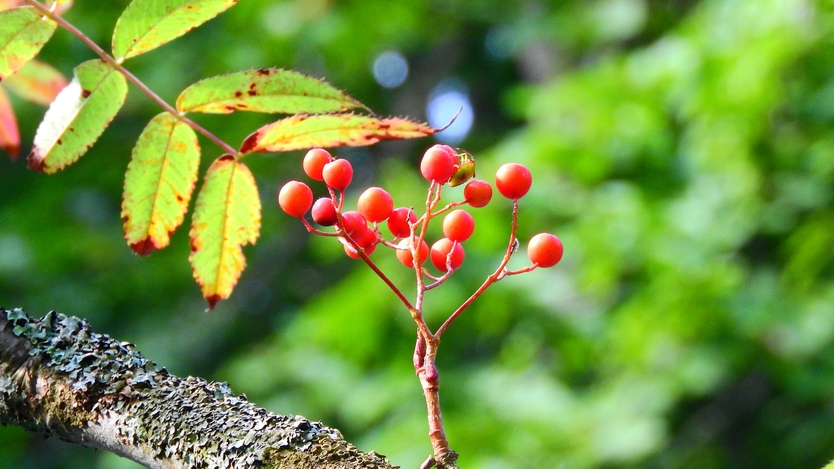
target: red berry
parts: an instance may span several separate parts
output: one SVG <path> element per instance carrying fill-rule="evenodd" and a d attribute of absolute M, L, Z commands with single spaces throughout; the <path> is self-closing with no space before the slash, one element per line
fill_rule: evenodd
<path fill-rule="evenodd" d="M 322 226 L 333 226 L 337 221 L 337 214 L 336 209 L 331 199 L 327 197 L 321 197 L 313 204 L 312 211 L 312 217 L 315 222 Z"/>
<path fill-rule="evenodd" d="M 366 234 L 364 232 L 368 229 L 365 218 L 358 212 L 354 211 L 349 211 L 342 214 L 342 219 L 346 234 L 356 241 Z"/>
<path fill-rule="evenodd" d="M 481 180 L 473 180 L 466 185 L 464 189 L 464 197 L 466 202 L 471 206 L 477 208 L 483 207 L 487 205 L 491 199 L 492 195 L 492 187 L 488 182 Z"/>
<path fill-rule="evenodd" d="M 297 181 L 289 181 L 280 190 L 278 196 L 278 204 L 286 213 L 294 217 L 301 218 L 311 207 L 313 195 L 311 189 L 304 183 Z"/>
<path fill-rule="evenodd" d="M 525 166 L 515 163 L 508 163 L 500 167 L 497 172 L 495 181 L 498 191 L 505 197 L 511 199 L 518 199 L 522 197 L 529 191 L 532 181 L 532 177 L 530 172 Z"/>
<path fill-rule="evenodd" d="M 446 264 L 450 252 L 452 253 L 451 258 L 451 269 L 455 270 L 460 267 L 464 260 L 465 254 L 463 246 L 459 243 L 456 243 L 447 238 L 442 238 L 432 245 L 430 253 L 430 258 L 433 265 L 439 270 L 444 272 L 448 270 Z"/>
<path fill-rule="evenodd" d="M 374 223 L 385 221 L 393 211 L 393 199 L 388 192 L 381 188 L 377 187 L 371 187 L 364 191 L 360 196 L 358 200 L 358 211 L 365 217 L 367 221 Z"/>
<path fill-rule="evenodd" d="M 475 222 L 472 216 L 464 210 L 454 210 L 445 216 L 442 227 L 443 231 L 445 237 L 453 241 L 463 242 L 473 234 L 475 227 Z"/>
<path fill-rule="evenodd" d="M 323 181 L 331 188 L 338 190 L 343 190 L 349 186 L 352 180 L 353 172 L 352 166 L 347 160 L 341 159 L 337 159 L 326 164 L 322 170 Z"/>
<path fill-rule="evenodd" d="M 344 244 L 343 246 L 346 254 L 350 257 L 354 259 L 359 259 L 361 258 L 357 252 L 353 247 L 348 244 Z M 374 251 L 377 245 L 371 245 L 373 246 L 363 248 L 367 256 L 370 256 Z"/>
<path fill-rule="evenodd" d="M 539 233 L 530 239 L 527 250 L 528 257 L 532 263 L 545 268 L 554 266 L 560 261 L 563 255 L 563 244 L 556 236 L 548 233 Z"/>
<path fill-rule="evenodd" d="M 422 175 L 428 180 L 441 184 L 447 182 L 456 171 L 457 158 L 453 151 L 447 146 L 443 145 L 434 145 L 425 152 L 420 165 Z"/>
<path fill-rule="evenodd" d="M 321 148 L 315 148 L 308 151 L 303 160 L 303 169 L 308 176 L 315 180 L 321 181 L 323 180 L 322 171 L 324 166 L 333 160 L 332 156 L 328 151 Z"/>
<path fill-rule="evenodd" d="M 398 238 L 405 238 L 411 235 L 410 230 L 409 223 L 416 223 L 417 219 L 415 212 L 411 209 L 406 207 L 401 207 L 392 211 L 388 218 L 388 227 L 392 234 L 393 235 Z"/>
<path fill-rule="evenodd" d="M 403 239 L 398 245 L 399 249 L 396 250 L 396 255 L 400 262 L 407 267 L 413 267 L 413 257 L 410 249 L 411 243 L 411 238 L 407 239 Z M 427 258 L 429 254 L 429 249 L 427 243 L 423 241 L 419 250 L 420 264 L 422 264 Z"/>

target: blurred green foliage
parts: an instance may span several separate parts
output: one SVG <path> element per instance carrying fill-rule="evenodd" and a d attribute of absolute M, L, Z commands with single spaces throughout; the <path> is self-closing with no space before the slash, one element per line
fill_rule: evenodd
<path fill-rule="evenodd" d="M 465 468 L 821 468 L 834 453 L 834 10 L 826 0 L 721 0 L 469 1 L 291 0 L 243 3 L 172 44 L 127 63 L 131 69 L 170 102 L 188 84 L 207 76 L 254 67 L 282 66 L 325 77 L 380 113 L 424 118 L 430 91 L 448 77 L 465 84 L 475 111 L 475 127 L 460 145 L 476 156 L 479 176 L 489 179 L 500 164 L 517 160 L 532 169 L 535 186 L 521 204 L 521 240 L 543 230 L 558 234 L 567 248 L 558 267 L 506 279 L 491 289 L 447 331 L 440 353 L 441 394 L 449 439 Z M 259 182 L 265 207 L 261 240 L 247 251 L 250 264 L 232 298 L 207 315 L 187 263 L 187 230 L 181 228 L 170 247 L 143 260 L 132 255 L 121 237 L 119 215 L 121 183 L 133 142 L 157 108 L 133 89 L 124 111 L 91 152 L 74 166 L 52 177 L 30 173 L 22 162 L 0 161 L 0 297 L 6 307 L 21 306 L 37 316 L 51 309 L 88 318 L 97 330 L 131 342 L 173 372 L 230 381 L 233 389 L 276 412 L 298 413 L 337 427 L 363 449 L 380 451 L 402 467 L 415 468 L 429 454 L 424 403 L 411 364 L 414 329 L 407 312 L 366 268 L 345 258 L 333 240 L 312 238 L 272 204 L 278 185 L 302 176 L 299 153 L 246 158 Z M 478 229 L 467 245 L 467 261 L 450 282 L 430 294 L 425 311 L 435 328 L 495 267 L 508 237 L 510 203 L 496 199 L 488 208 L 473 210 Z M 420 205 L 426 187 L 414 167 L 429 139 L 335 151 L 353 161 L 358 171 L 353 198 L 370 183 L 390 188 L 398 205 Z M 0 432 L 0 468 L 132 468 L 130 462 L 4 428 Z M 126 1 L 79 1 L 65 16 L 103 45 Z M 372 79 L 373 58 L 389 49 L 405 55 L 411 69 L 403 86 L 385 90 Z M 233 145 L 270 118 L 263 115 L 203 116 L 199 120 Z M 66 72 L 93 54 L 61 30 L 40 56 Z M 17 102 L 24 140 L 31 140 L 44 109 Z M 379 262 L 401 286 L 411 275 L 380 249 Z M 205 168 L 220 150 L 203 140 Z M 523 253 L 510 266 L 525 265 Z"/>

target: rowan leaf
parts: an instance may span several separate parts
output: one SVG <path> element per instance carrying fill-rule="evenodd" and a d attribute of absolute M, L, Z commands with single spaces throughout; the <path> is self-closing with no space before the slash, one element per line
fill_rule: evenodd
<path fill-rule="evenodd" d="M 34 7 L 22 6 L 0 11 L 0 80 L 4 79 L 18 70 L 36 55 L 50 38 L 57 26 L 55 22 L 43 17 Z"/>
<path fill-rule="evenodd" d="M 297 114 L 302 113 L 317 114 L 341 111 L 363 106 L 360 102 L 322 80 L 293 71 L 272 68 L 246 71 L 204 79 L 192 85 L 182 92 L 177 100 L 177 109 L 181 112 L 228 113 L 238 110 L 267 113 Z"/>
<path fill-rule="evenodd" d="M 349 114 L 333 114 L 331 115 L 297 115 L 286 118 L 260 128 L 245 139 L 240 149 L 240 153 L 263 152 L 278 152 L 319 147 L 362 146 L 374 144 L 382 140 L 391 140 L 429 136 L 438 130 L 424 124 L 400 118 L 381 118 Z"/>
<path fill-rule="evenodd" d="M 51 174 L 73 163 L 91 147 L 113 119 L 124 102 L 127 92 L 127 85 L 124 76 L 99 59 L 83 63 L 74 69 L 75 77 L 59 94 L 50 106 L 37 130 L 28 163 L 31 169 Z"/>
<path fill-rule="evenodd" d="M 0 87 L 0 147 L 10 155 L 12 160 L 17 159 L 19 153 L 20 141 L 19 131 L 16 118 L 8 96 L 4 90 Z"/>
<path fill-rule="evenodd" d="M 22 5 L 25 3 L 24 0 L 0 0 L 0 11 L 10 9 L 10 8 Z"/>
<path fill-rule="evenodd" d="M 9 89 L 22 98 L 28 101 L 43 105 L 48 105 L 56 98 L 58 94 L 67 84 L 66 78 L 57 70 L 51 66 L 43 62 L 36 60 L 31 60 L 16 73 L 8 78 L 4 83 Z"/>
<path fill-rule="evenodd" d="M 213 162 L 208 171 L 196 202 L 190 234 L 191 242 L 191 253 L 189 258 L 195 278 L 211 310 L 221 300 L 228 298 L 237 282 L 246 263 L 242 248 L 245 244 L 254 244 L 259 236 L 261 207 L 257 186 L 250 170 L 231 155 L 224 155 Z"/>
<path fill-rule="evenodd" d="M 183 35 L 234 5 L 239 0 L 133 0 L 128 6 L 117 21 L 112 42 L 113 57 L 125 59 L 145 53 Z"/>
<path fill-rule="evenodd" d="M 121 215 L 124 221 L 125 238 L 132 250 L 141 255 L 147 255 L 156 250 L 164 248 L 169 244 L 171 234 L 182 224 L 196 181 L 200 155 L 200 150 L 196 135 L 191 127 L 166 112 L 155 116 L 142 132 L 133 150 L 131 160 L 126 171 Z"/>

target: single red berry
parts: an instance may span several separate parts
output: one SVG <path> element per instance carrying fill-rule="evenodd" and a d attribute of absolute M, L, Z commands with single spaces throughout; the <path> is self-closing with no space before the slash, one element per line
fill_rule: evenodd
<path fill-rule="evenodd" d="M 388 227 L 392 234 L 393 235 L 398 238 L 405 238 L 411 235 L 410 230 L 409 223 L 412 224 L 416 223 L 417 219 L 415 212 L 411 209 L 406 207 L 401 207 L 392 211 L 388 218 Z"/>
<path fill-rule="evenodd" d="M 357 204 L 359 212 L 365 217 L 368 222 L 375 223 L 384 221 L 389 217 L 393 210 L 393 199 L 389 193 L 383 189 L 378 187 L 371 187 L 364 191 L 360 196 Z"/>
<path fill-rule="evenodd" d="M 351 163 L 344 159 L 337 159 L 324 165 L 322 172 L 323 180 L 330 188 L 338 190 L 344 190 L 350 185 L 353 175 L 353 171 Z"/>
<path fill-rule="evenodd" d="M 365 218 L 357 211 L 349 211 L 342 214 L 342 219 L 346 234 L 356 241 L 362 237 L 368 229 Z"/>
<path fill-rule="evenodd" d="M 464 210 L 458 210 L 453 211 L 446 215 L 443 221 L 442 228 L 445 237 L 453 241 L 463 242 L 473 234 L 475 227 L 475 222 L 472 216 Z"/>
<path fill-rule="evenodd" d="M 411 238 L 403 239 L 398 245 L 399 249 L 396 250 L 396 256 L 401 263 L 407 267 L 413 267 L 413 257 L 410 249 L 411 243 Z M 420 264 L 422 265 L 428 257 L 429 253 L 429 249 L 427 244 L 424 240 L 420 247 L 419 252 Z"/>
<path fill-rule="evenodd" d="M 527 251 L 528 257 L 532 263 L 545 268 L 554 266 L 562 259 L 564 247 L 561 241 L 555 235 L 547 233 L 539 233 L 531 238 L 528 244 Z"/>
<path fill-rule="evenodd" d="M 311 208 L 313 195 L 311 189 L 304 183 L 297 181 L 289 181 L 280 190 L 278 196 L 278 204 L 286 213 L 294 217 L 301 218 Z"/>
<path fill-rule="evenodd" d="M 367 229 L 361 239 L 354 241 L 364 250 L 366 255 L 370 256 L 376 248 L 378 241 L 377 235 L 373 230 Z M 344 240 L 341 240 L 345 251 L 348 256 L 355 259 L 359 259 L 361 258 L 354 247 L 348 242 Z"/>
<path fill-rule="evenodd" d="M 525 166 L 515 163 L 507 163 L 500 167 L 497 172 L 495 180 L 498 191 L 505 197 L 511 199 L 518 199 L 524 196 L 530 189 L 532 181 L 532 177 L 530 172 Z"/>
<path fill-rule="evenodd" d="M 361 257 L 353 247 L 348 244 L 344 244 L 343 246 L 346 254 L 350 257 L 354 259 L 360 259 Z M 377 245 L 372 245 L 372 246 L 364 248 L 365 254 L 369 257 L 374 251 Z"/>
<path fill-rule="evenodd" d="M 461 266 L 465 257 L 465 252 L 463 247 L 460 243 L 456 243 L 448 238 L 442 238 L 432 245 L 430 252 L 430 258 L 433 265 L 439 270 L 444 272 L 447 271 L 447 260 L 451 251 L 451 269 L 455 270 Z"/>
<path fill-rule="evenodd" d="M 302 163 L 305 173 L 314 180 L 322 181 L 323 179 L 322 171 L 324 166 L 333 160 L 332 155 L 327 150 L 320 148 L 315 148 L 308 151 L 304 158 Z"/>
<path fill-rule="evenodd" d="M 425 152 L 420 165 L 422 175 L 428 180 L 441 184 L 447 182 L 452 177 L 456 170 L 457 158 L 453 151 L 447 146 L 443 145 L 434 145 Z"/>
<path fill-rule="evenodd" d="M 332 226 L 336 224 L 337 220 L 337 212 L 332 200 L 328 197 L 322 197 L 315 201 L 312 207 L 312 212 L 311 212 L 313 220 L 318 224 L 322 226 Z"/>
<path fill-rule="evenodd" d="M 473 180 L 466 185 L 464 189 L 464 197 L 466 202 L 471 206 L 477 208 L 483 207 L 487 205 L 491 199 L 492 195 L 492 187 L 487 181 L 481 180 Z"/>

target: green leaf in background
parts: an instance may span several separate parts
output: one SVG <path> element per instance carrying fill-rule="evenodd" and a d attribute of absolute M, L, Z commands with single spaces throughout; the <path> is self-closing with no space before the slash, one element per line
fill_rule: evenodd
<path fill-rule="evenodd" d="M 360 146 L 371 145 L 383 140 L 392 140 L 423 137 L 434 134 L 437 130 L 425 124 L 399 118 L 380 118 L 348 114 L 340 115 L 292 116 L 264 126 L 246 138 L 241 147 L 241 153 L 262 152 L 277 152 L 321 147 Z"/>
<path fill-rule="evenodd" d="M 20 137 L 16 118 L 7 94 L 1 87 L 0 89 L 0 147 L 10 155 L 13 160 L 18 158 L 20 143 Z"/>
<path fill-rule="evenodd" d="M 112 44 L 113 55 L 118 59 L 126 59 L 147 52 L 183 35 L 234 5 L 238 0 L 134 0 L 125 10 L 116 23 Z"/>
<path fill-rule="evenodd" d="M 44 18 L 32 7 L 19 7 L 6 10 L 0 12 L 0 80 L 4 79 L 18 70 L 38 53 L 54 32 L 57 26 L 55 22 Z"/>
<path fill-rule="evenodd" d="M 75 67 L 75 76 L 71 83 L 61 91 L 49 108 L 37 131 L 28 163 L 31 169 L 49 174 L 53 173 L 73 163 L 91 147 L 113 119 L 124 102 L 127 94 L 127 84 L 124 76 L 100 60 L 92 60 Z"/>
<path fill-rule="evenodd" d="M 364 106 L 353 98 L 322 80 L 293 71 L 272 68 L 246 71 L 205 79 L 193 84 L 181 93 L 177 100 L 177 109 L 181 112 L 228 113 L 239 110 L 268 113 L 278 113 L 295 114 L 301 113 L 316 114 L 341 111 Z"/>
<path fill-rule="evenodd" d="M 190 234 L 191 242 L 191 253 L 189 257 L 195 279 L 212 310 L 219 300 L 228 299 L 247 263 L 241 248 L 247 244 L 254 244 L 259 236 L 261 212 L 260 199 L 253 175 L 247 167 L 230 155 L 224 155 L 213 162 L 208 170 L 194 210 Z"/>
<path fill-rule="evenodd" d="M 57 70 L 51 66 L 43 62 L 36 60 L 32 60 L 22 67 L 18 72 L 11 76 L 4 82 L 15 94 L 28 101 L 43 105 L 48 105 L 56 98 L 59 93 L 67 84 L 66 78 Z"/>
<path fill-rule="evenodd" d="M 192 128 L 167 112 L 158 115 L 145 127 L 136 144 L 126 173 L 121 214 L 124 221 L 125 238 L 133 251 L 144 256 L 169 244 L 171 235 L 182 222 L 196 182 L 200 153 L 197 137 Z"/>

